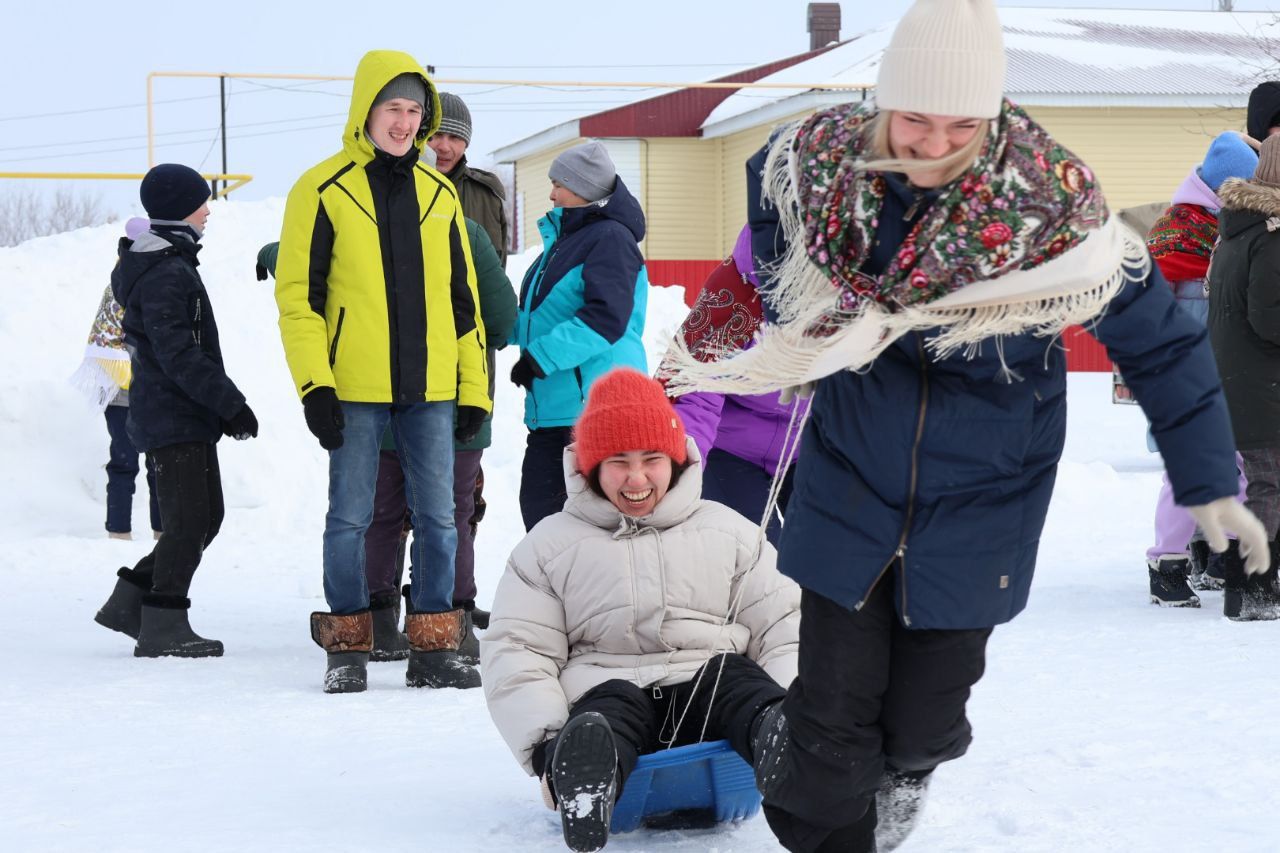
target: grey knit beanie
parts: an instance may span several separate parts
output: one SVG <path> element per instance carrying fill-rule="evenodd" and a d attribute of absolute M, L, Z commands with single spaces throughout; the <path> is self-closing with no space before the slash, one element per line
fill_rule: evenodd
<path fill-rule="evenodd" d="M 383 87 L 375 97 L 371 108 L 389 100 L 397 98 L 403 98 L 414 101 L 425 108 L 427 96 L 426 87 L 421 76 L 414 73 L 403 73 L 394 78 Z"/>
<path fill-rule="evenodd" d="M 453 93 L 441 92 L 439 96 L 441 104 L 441 122 L 436 133 L 447 133 L 460 138 L 469 144 L 472 133 L 472 123 L 469 109 L 461 98 Z"/>
<path fill-rule="evenodd" d="M 548 177 L 588 202 L 594 202 L 609 196 L 615 189 L 616 169 L 605 146 L 598 141 L 592 140 L 561 153 L 552 163 L 548 172 Z"/>

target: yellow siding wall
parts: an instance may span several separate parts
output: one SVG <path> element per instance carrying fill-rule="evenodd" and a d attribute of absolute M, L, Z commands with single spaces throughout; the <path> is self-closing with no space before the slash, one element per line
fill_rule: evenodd
<path fill-rule="evenodd" d="M 1192 168 L 1201 162 L 1212 138 L 1224 130 L 1243 130 L 1246 111 L 1239 109 L 1197 109 L 1110 107 L 1069 108 L 1061 107 L 1027 107 L 1027 112 L 1061 143 L 1082 159 L 1098 176 L 1110 207 L 1117 209 L 1157 201 L 1166 202 Z"/>
<path fill-rule="evenodd" d="M 745 163 L 767 140 L 773 125 L 763 125 L 721 138 L 723 154 L 720 166 L 723 186 L 722 203 L 724 226 L 721 232 L 718 252 L 710 257 L 726 257 L 746 220 L 747 201 L 746 196 L 746 176 Z"/>
<path fill-rule="evenodd" d="M 560 153 L 580 143 L 582 139 L 575 139 L 526 158 L 518 160 L 515 165 L 515 192 L 522 201 L 523 209 L 519 211 L 522 238 L 520 244 L 521 252 L 542 244 L 537 228 L 537 222 L 551 206 L 549 199 L 552 186 L 547 174 L 552 162 Z"/>
<path fill-rule="evenodd" d="M 714 259 L 724 256 L 719 247 L 722 230 L 720 141 L 682 138 L 652 138 L 643 142 L 642 154 L 646 167 L 642 203 L 647 219 L 646 257 L 660 260 L 689 260 Z"/>

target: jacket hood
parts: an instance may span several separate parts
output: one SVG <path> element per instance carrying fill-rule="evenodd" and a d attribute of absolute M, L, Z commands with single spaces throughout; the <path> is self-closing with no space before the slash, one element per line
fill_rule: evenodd
<path fill-rule="evenodd" d="M 1220 232 L 1223 238 L 1232 238 L 1262 219 L 1277 218 L 1276 226 L 1280 229 L 1280 187 L 1266 185 L 1238 179 L 1228 179 L 1221 187 L 1218 194 L 1223 204 L 1220 219 Z"/>
<path fill-rule="evenodd" d="M 1198 167 L 1193 169 L 1172 196 L 1172 204 L 1191 204 L 1201 206 L 1212 212 L 1216 212 L 1223 206 L 1220 197 L 1200 178 Z"/>
<path fill-rule="evenodd" d="M 424 80 L 430 102 L 425 105 L 423 128 L 415 138 L 413 145 L 420 152 L 427 138 L 439 128 L 441 114 L 439 95 L 433 83 L 421 65 L 409 55 L 400 51 L 377 50 L 368 52 L 360 61 L 355 74 L 348 117 L 343 136 L 343 149 L 351 159 L 361 164 L 372 161 L 376 149 L 365 131 L 365 125 L 374 100 L 383 87 L 397 76 L 407 73 L 417 74 Z"/>
<path fill-rule="evenodd" d="M 687 460 L 686 467 L 675 486 L 664 495 L 652 514 L 638 518 L 625 515 L 610 502 L 601 497 L 590 488 L 586 476 L 578 471 L 575 445 L 570 445 L 564 450 L 563 461 L 568 496 L 565 511 L 599 528 L 615 531 L 615 537 L 635 533 L 648 527 L 661 531 L 681 523 L 691 515 L 701 501 L 702 485 L 702 459 L 694 439 L 686 437 Z"/>
<path fill-rule="evenodd" d="M 201 245 L 175 236 L 172 240 L 149 231 L 139 236 L 137 241 L 121 238 L 118 245 L 119 262 L 112 273 L 112 289 L 117 302 L 123 306 L 127 303 L 130 292 L 140 278 L 149 270 L 167 258 L 177 255 L 187 255 L 195 263 Z"/>
<path fill-rule="evenodd" d="M 637 243 L 643 240 L 646 232 L 646 226 L 644 214 L 638 202 L 629 190 L 620 176 L 618 175 L 613 193 L 605 198 L 581 207 L 561 208 L 561 225 L 563 233 L 570 233 L 592 222 L 604 219 L 611 219 L 620 223 L 630 231 Z"/>

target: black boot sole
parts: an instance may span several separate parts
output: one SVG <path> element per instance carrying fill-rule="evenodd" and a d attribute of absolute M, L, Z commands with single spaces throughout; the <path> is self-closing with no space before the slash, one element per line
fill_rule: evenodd
<path fill-rule="evenodd" d="M 550 770 L 553 785 L 559 805 L 564 841 L 571 850 L 587 853 L 602 849 L 607 843 L 612 812 L 617 792 L 617 755 L 611 730 L 603 716 L 593 712 L 572 719 L 558 737 Z"/>
<path fill-rule="evenodd" d="M 176 646 L 152 648 L 134 647 L 134 657 L 147 658 L 172 657 L 189 658 L 223 657 L 224 649 L 222 643 L 215 641 L 216 645 L 212 642 L 201 644 L 193 644 L 185 646 Z"/>

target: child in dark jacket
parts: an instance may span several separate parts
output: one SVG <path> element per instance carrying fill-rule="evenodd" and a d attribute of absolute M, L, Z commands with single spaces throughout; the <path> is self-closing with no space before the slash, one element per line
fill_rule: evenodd
<path fill-rule="evenodd" d="M 136 448 L 154 458 L 163 532 L 153 550 L 132 569 L 120 568 L 115 589 L 94 620 L 137 639 L 134 656 L 220 657 L 223 643 L 195 635 L 188 622 L 189 588 L 203 552 L 217 533 L 225 513 L 215 444 L 223 434 L 242 440 L 257 436 L 258 424 L 244 397 L 224 371 L 214 315 L 197 268 L 200 237 L 209 214 L 207 185 L 196 171 L 180 164 L 162 164 L 148 171 L 139 194 L 152 224 L 137 240 L 121 239 L 119 261 L 110 281 L 117 301 L 124 309 L 124 337 L 132 352 L 132 378 L 128 431 Z"/>

